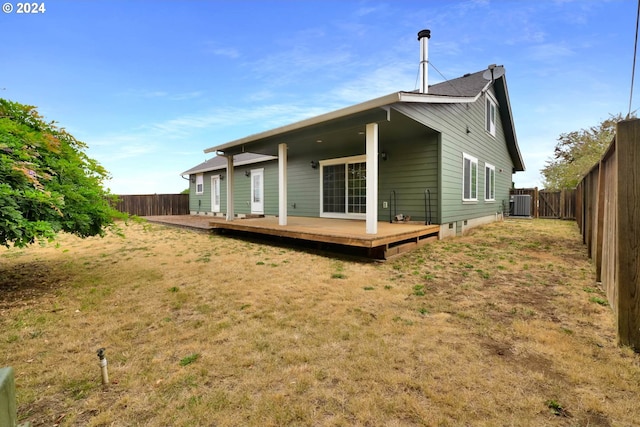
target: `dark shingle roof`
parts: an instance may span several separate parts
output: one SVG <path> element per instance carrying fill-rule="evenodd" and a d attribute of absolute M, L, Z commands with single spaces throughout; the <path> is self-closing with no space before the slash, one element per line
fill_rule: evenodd
<path fill-rule="evenodd" d="M 466 74 L 464 76 L 457 78 L 433 85 L 428 87 L 428 93 L 431 95 L 462 97 L 475 97 L 491 83 L 482 76 L 486 70 L 483 70 L 478 72 Z"/>

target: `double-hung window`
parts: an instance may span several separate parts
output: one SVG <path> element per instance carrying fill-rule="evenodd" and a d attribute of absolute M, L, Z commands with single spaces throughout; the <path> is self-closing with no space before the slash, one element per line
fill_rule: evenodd
<path fill-rule="evenodd" d="M 485 118 L 485 130 L 492 135 L 495 136 L 496 128 L 496 117 L 497 105 L 493 98 L 487 93 L 485 96 L 486 101 Z"/>
<path fill-rule="evenodd" d="M 485 201 L 495 201 L 495 168 L 492 164 L 485 163 Z"/>
<path fill-rule="evenodd" d="M 478 159 L 463 152 L 463 201 L 477 201 L 478 173 Z"/>
<path fill-rule="evenodd" d="M 198 173 L 200 174 L 196 174 L 196 194 L 200 195 L 204 193 L 204 178 L 202 173 Z"/>

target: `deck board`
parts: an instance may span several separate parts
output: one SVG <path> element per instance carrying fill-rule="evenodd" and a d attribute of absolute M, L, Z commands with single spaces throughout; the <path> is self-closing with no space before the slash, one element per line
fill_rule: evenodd
<path fill-rule="evenodd" d="M 161 217 L 146 217 L 149 221 L 208 230 L 225 229 L 264 235 L 276 236 L 364 248 L 381 248 L 385 251 L 395 245 L 405 245 L 413 242 L 417 247 L 424 239 L 437 237 L 440 226 L 411 223 L 400 223 L 378 222 L 378 233 L 374 235 L 366 234 L 365 221 L 355 220 L 301 217 L 288 217 L 288 224 L 284 226 L 279 225 L 277 217 L 238 219 L 227 221 L 222 217 L 218 217 L 199 215 L 178 215 Z"/>

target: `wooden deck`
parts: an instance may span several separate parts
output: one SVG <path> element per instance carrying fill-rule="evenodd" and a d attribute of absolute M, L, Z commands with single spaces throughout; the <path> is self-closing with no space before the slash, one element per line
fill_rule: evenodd
<path fill-rule="evenodd" d="M 438 239 L 439 225 L 429 225 L 410 223 L 400 223 L 378 222 L 378 235 L 365 234 L 365 221 L 321 218 L 295 217 L 289 217 L 287 226 L 280 226 L 276 217 L 253 218 L 228 221 L 221 217 L 190 215 L 164 216 L 146 217 L 148 221 L 204 230 L 232 230 L 238 232 L 323 243 L 365 249 L 368 256 L 385 259 L 420 246 L 431 240 Z"/>

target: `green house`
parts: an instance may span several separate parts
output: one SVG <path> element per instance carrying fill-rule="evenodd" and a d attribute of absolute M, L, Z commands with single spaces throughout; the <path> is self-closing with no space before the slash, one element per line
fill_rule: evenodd
<path fill-rule="evenodd" d="M 512 174 L 525 168 L 517 141 L 504 68 L 496 66 L 431 86 L 427 85 L 426 43 L 429 37 L 428 29 L 419 33 L 421 56 L 420 90 L 394 93 L 322 115 L 205 149 L 205 153 L 215 153 L 216 157 L 183 173 L 190 181 L 190 209 L 192 214 L 219 215 L 230 221 L 240 217 L 254 215 L 277 216 L 280 226 L 286 226 L 288 216 L 348 219 L 363 220 L 363 230 L 368 234 L 376 234 L 378 221 L 411 221 L 440 225 L 440 237 L 459 234 L 468 228 L 500 219 L 508 211 Z"/>

